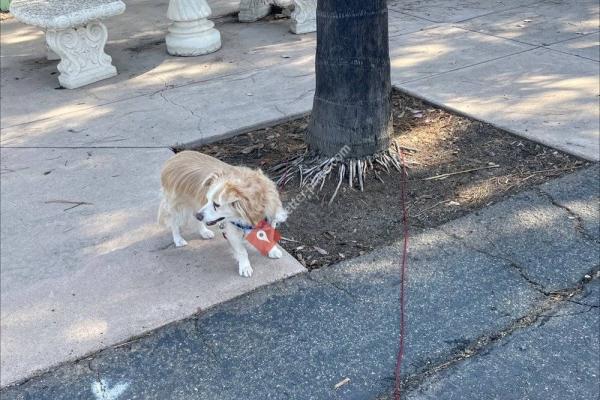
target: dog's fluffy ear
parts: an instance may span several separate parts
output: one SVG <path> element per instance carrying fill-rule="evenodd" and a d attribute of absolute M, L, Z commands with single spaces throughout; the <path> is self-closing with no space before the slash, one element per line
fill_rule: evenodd
<path fill-rule="evenodd" d="M 201 186 L 207 188 L 211 186 L 221 175 L 221 172 L 214 172 L 212 173 L 202 181 Z"/>
<path fill-rule="evenodd" d="M 247 199 L 243 198 L 237 198 L 232 204 L 233 207 L 240 216 L 242 218 L 248 222 L 252 225 L 256 225 L 259 221 L 255 221 L 252 216 L 252 215 L 249 211 L 248 203 Z"/>
<path fill-rule="evenodd" d="M 227 200 L 231 202 L 231 205 L 236 211 L 241 218 L 253 225 L 257 224 L 260 221 L 261 217 L 256 215 L 256 211 L 252 209 L 250 200 L 234 185 L 226 183 L 224 190 L 224 195 Z"/>

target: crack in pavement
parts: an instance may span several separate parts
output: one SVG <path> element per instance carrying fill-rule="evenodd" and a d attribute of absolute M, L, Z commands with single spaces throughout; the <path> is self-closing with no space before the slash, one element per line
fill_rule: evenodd
<path fill-rule="evenodd" d="M 600 241 L 596 239 L 588 233 L 585 227 L 585 223 L 582 217 L 570 208 L 560 203 L 549 193 L 545 191 L 539 186 L 534 188 L 539 195 L 547 199 L 552 205 L 565 211 L 575 222 L 575 230 L 585 239 L 594 243 L 600 243 Z"/>
<path fill-rule="evenodd" d="M 275 110 L 281 114 L 281 115 L 285 117 L 287 115 L 284 111 L 283 112 L 277 104 L 275 104 L 274 107 Z"/>
<path fill-rule="evenodd" d="M 545 299 L 532 308 L 529 312 L 513 321 L 498 331 L 490 334 L 483 335 L 473 341 L 462 350 L 433 365 L 427 366 L 420 371 L 403 379 L 401 384 L 402 392 L 406 393 L 414 391 L 427 379 L 432 377 L 440 372 L 460 363 L 465 360 L 483 354 L 492 348 L 496 342 L 509 337 L 517 331 L 525 329 L 534 325 L 540 320 L 540 326 L 543 326 L 550 316 L 545 313 L 556 309 L 566 302 L 572 297 L 582 292 L 585 286 L 596 280 L 600 280 L 600 272 L 596 272 L 593 279 L 582 278 L 574 287 L 565 290 L 563 293 L 547 295 Z M 594 307 L 590 307 L 589 309 L 576 314 L 588 312 Z M 558 316 L 565 316 L 570 314 L 563 314 Z M 599 266 L 594 269 L 600 268 Z"/>
<path fill-rule="evenodd" d="M 579 305 L 594 308 L 600 308 L 600 305 L 597 305 L 585 303 L 573 300 L 565 300 L 568 302 Z"/>
<path fill-rule="evenodd" d="M 164 91 L 160 91 L 161 92 L 158 92 L 159 96 L 168 103 L 178 107 L 186 111 L 192 115 L 192 116 L 201 121 L 202 119 L 200 116 L 196 115 L 196 113 L 185 105 L 178 103 L 172 100 L 167 98 L 164 93 Z"/>
<path fill-rule="evenodd" d="M 222 361 L 218 356 L 216 351 L 213 345 L 209 341 L 207 337 L 205 336 L 203 331 L 198 324 L 200 320 L 199 316 L 196 316 L 194 322 L 193 327 L 194 325 L 194 330 L 197 334 L 197 335 L 204 346 L 208 351 L 216 363 L 218 364 Z"/>
<path fill-rule="evenodd" d="M 530 277 L 526 272 L 526 269 L 515 261 L 508 257 L 503 255 L 493 253 L 489 251 L 472 245 L 467 242 L 465 238 L 461 237 L 454 233 L 446 231 L 443 226 L 439 228 L 443 233 L 462 244 L 466 248 L 484 255 L 492 259 L 506 262 L 514 270 L 534 289 L 544 295 L 547 295 L 551 292 L 547 292 L 544 286 Z M 493 243 L 488 241 L 489 244 L 493 246 Z"/>
<path fill-rule="evenodd" d="M 87 368 L 91 371 L 95 378 L 95 382 L 99 385 L 98 386 L 103 393 L 106 391 L 105 388 L 103 380 L 101 379 L 100 372 L 98 369 L 93 369 L 92 364 L 94 360 L 94 358 L 88 358 L 86 364 Z"/>
<path fill-rule="evenodd" d="M 202 132 L 201 125 L 203 121 L 202 117 L 201 117 L 195 113 L 192 109 L 183 104 L 178 103 L 172 100 L 167 98 L 164 93 L 166 91 L 164 91 L 157 92 L 161 98 L 167 102 L 184 110 L 190 114 L 195 118 L 197 119 L 196 129 L 200 134 L 201 138 L 197 140 L 204 140 L 204 138 L 201 132 Z"/>
<path fill-rule="evenodd" d="M 337 290 L 342 292 L 355 301 L 359 299 L 350 291 L 340 286 L 339 286 L 327 278 L 325 277 L 321 277 L 321 279 L 318 279 L 313 276 L 311 272 L 307 273 L 309 274 L 306 274 L 307 279 L 308 279 L 318 284 L 325 284 L 334 288 Z"/>
<path fill-rule="evenodd" d="M 299 95 L 295 98 L 291 100 L 286 103 L 288 105 L 295 103 L 299 101 L 311 93 L 315 92 L 315 89 L 308 89 L 310 90 L 306 90 Z M 310 111 L 307 112 L 310 113 Z"/>
<path fill-rule="evenodd" d="M 582 311 L 570 313 L 555 314 L 551 314 L 543 315 L 540 316 L 541 320 L 540 326 L 544 325 L 548 319 L 553 318 L 558 318 L 566 316 L 571 316 L 578 315 L 586 313 L 590 311 L 592 311 L 593 307 L 589 306 L 588 308 Z"/>

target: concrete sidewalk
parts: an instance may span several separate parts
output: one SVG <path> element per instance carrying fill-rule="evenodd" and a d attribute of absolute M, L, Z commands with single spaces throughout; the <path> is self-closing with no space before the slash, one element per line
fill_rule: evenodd
<path fill-rule="evenodd" d="M 78 146 L 148 147 L 187 143 L 227 134 L 238 129 L 307 112 L 312 104 L 315 35 L 291 35 L 286 20 L 243 24 L 228 19 L 217 25 L 223 36 L 223 50 L 201 58 L 178 58 L 166 56 L 163 39 L 166 22 L 161 8 L 147 7 L 146 2 L 133 1 L 124 15 L 107 22 L 111 39 L 108 48 L 121 72 L 117 77 L 77 91 L 56 91 L 55 64 L 43 60 L 44 49 L 40 34 L 13 21 L 3 22 L 2 131 L 1 145 L 5 147 Z M 467 2 L 455 0 L 422 3 L 418 1 L 390 4 L 390 44 L 393 83 L 397 86 L 433 102 L 494 124 L 515 133 L 591 160 L 599 160 L 598 63 L 598 5 L 594 0 L 533 2 L 520 6 L 518 1 Z M 171 129 L 173 120 L 178 121 L 178 130 Z M 161 111 L 171 118 L 156 118 Z M 146 21 L 156 21 L 151 30 Z M 26 101 L 35 96 L 36 102 Z"/>
<path fill-rule="evenodd" d="M 165 55 L 166 1 L 132 0 L 125 14 L 107 21 L 110 43 L 106 46 L 120 72 L 117 77 L 77 90 L 57 90 L 56 63 L 46 61 L 42 33 L 11 20 L 1 22 L 1 74 L 2 240 L 2 336 L 1 385 L 23 379 L 38 371 L 114 344 L 276 280 L 304 270 L 291 256 L 282 263 L 261 262 L 252 280 L 239 280 L 221 253 L 221 242 L 197 242 L 183 251 L 166 248 L 170 236 L 154 226 L 159 166 L 169 155 L 169 146 L 201 142 L 310 111 L 314 89 L 314 34 L 298 36 L 288 32 L 288 20 L 240 24 L 230 17 L 216 20 L 223 37 L 223 48 L 218 52 L 199 58 L 176 58 Z M 598 160 L 598 5 L 593 1 L 517 2 L 440 0 L 390 3 L 390 49 L 394 84 L 419 96 L 591 160 Z"/>
<path fill-rule="evenodd" d="M 479 212 L 411 237 L 407 294 L 407 338 L 403 377 L 408 386 L 403 397 L 409 399 L 491 399 L 574 400 L 598 398 L 599 345 L 598 336 L 600 283 L 598 233 L 598 170 L 596 166 L 515 196 Z M 366 399 L 383 398 L 391 392 L 398 335 L 399 264 L 402 242 L 358 258 L 271 285 L 120 347 L 106 350 L 77 364 L 66 365 L 40 377 L 2 392 L 4 399 L 91 399 L 99 386 L 107 392 L 124 389 L 118 399 Z M 333 386 L 347 377 L 351 381 L 337 390 Z"/>
<path fill-rule="evenodd" d="M 159 169 L 171 152 L 166 149 L 85 149 L 2 149 L 2 231 L 1 242 L 2 262 L 1 297 L 2 343 L 2 383 L 6 384 L 67 360 L 73 360 L 170 322 L 175 321 L 246 292 L 306 270 L 286 252 L 282 260 L 270 260 L 254 252 L 250 256 L 256 273 L 251 278 L 241 278 L 237 272 L 237 265 L 226 242 L 220 235 L 209 241 L 202 241 L 197 233 L 189 232 L 190 245 L 180 249 L 173 247 L 170 232 L 155 224 L 159 197 Z"/>

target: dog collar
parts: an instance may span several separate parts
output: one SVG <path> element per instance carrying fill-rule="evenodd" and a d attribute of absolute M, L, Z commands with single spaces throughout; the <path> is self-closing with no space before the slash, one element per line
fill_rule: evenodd
<path fill-rule="evenodd" d="M 253 230 L 255 228 L 251 225 L 242 223 L 243 222 L 231 221 L 230 222 L 230 223 L 240 229 L 245 233 L 247 233 Z"/>
<path fill-rule="evenodd" d="M 232 221 L 229 222 L 246 233 L 247 233 L 251 231 L 256 227 L 249 224 L 246 224 L 242 222 Z M 258 223 L 257 227 L 262 228 L 264 224 L 268 224 L 268 221 L 266 217 L 264 220 Z M 223 229 L 223 227 L 220 228 Z"/>

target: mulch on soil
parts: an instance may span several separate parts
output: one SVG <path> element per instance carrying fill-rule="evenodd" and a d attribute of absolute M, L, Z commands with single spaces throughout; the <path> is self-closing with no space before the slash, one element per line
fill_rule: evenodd
<path fill-rule="evenodd" d="M 589 164 L 575 157 L 513 135 L 487 124 L 445 111 L 399 91 L 394 91 L 393 98 L 394 131 L 393 136 L 399 145 L 408 149 L 403 154 L 409 167 L 409 177 L 407 197 L 411 232 L 434 227 L 494 203 L 505 197 L 574 171 Z M 280 244 L 309 269 L 325 266 L 347 258 L 352 258 L 376 248 L 400 240 L 402 236 L 402 209 L 400 203 L 400 185 L 401 173 L 380 171 L 381 182 L 371 172 L 363 192 L 344 183 L 331 207 L 327 205 L 337 183 L 336 174 L 315 197 L 306 200 L 290 214 L 287 222 L 278 227 L 285 239 Z M 268 173 L 269 168 L 303 153 L 306 148 L 303 139 L 309 116 L 287 122 L 202 146 L 196 149 L 231 164 L 259 167 Z M 281 196 L 284 205 L 302 192 L 297 179 L 282 188 Z"/>

